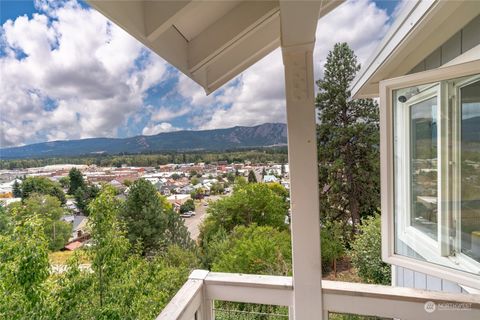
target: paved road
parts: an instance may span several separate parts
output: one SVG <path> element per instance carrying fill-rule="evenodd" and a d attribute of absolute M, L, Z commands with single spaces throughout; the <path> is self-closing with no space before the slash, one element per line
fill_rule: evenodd
<path fill-rule="evenodd" d="M 209 206 L 204 206 L 203 203 L 208 202 L 213 202 L 221 198 L 221 196 L 211 196 L 201 201 L 201 205 L 196 203 L 196 207 L 195 211 L 196 215 L 189 218 L 184 218 L 185 224 L 187 227 L 193 240 L 197 240 L 197 239 L 199 235 L 199 228 L 206 216 L 206 210 Z"/>

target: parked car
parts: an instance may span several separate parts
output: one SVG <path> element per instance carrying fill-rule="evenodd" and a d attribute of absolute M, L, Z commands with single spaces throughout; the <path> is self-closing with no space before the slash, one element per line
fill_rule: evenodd
<path fill-rule="evenodd" d="M 193 215 L 191 211 L 188 211 L 190 212 L 186 212 L 179 215 L 183 218 L 189 218 L 193 216 L 194 214 Z"/>

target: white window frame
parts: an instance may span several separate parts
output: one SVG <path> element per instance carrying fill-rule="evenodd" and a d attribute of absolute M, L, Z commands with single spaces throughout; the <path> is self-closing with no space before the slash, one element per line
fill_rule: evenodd
<path fill-rule="evenodd" d="M 452 90 L 454 90 L 456 96 L 460 98 L 453 101 L 454 108 L 455 112 L 452 112 L 454 127 L 452 131 L 454 141 L 459 141 L 461 125 L 461 106 L 459 103 L 461 96 L 460 92 L 462 88 L 469 85 L 480 81 L 480 75 L 472 77 L 456 82 L 453 86 Z M 457 261 L 459 264 L 478 268 L 479 263 L 461 251 L 461 237 L 457 236 L 454 240 L 453 247 L 455 251 Z M 461 173 L 461 144 L 452 144 L 456 147 L 452 151 L 452 156 L 454 165 L 453 170 L 453 183 L 456 185 L 460 185 Z M 454 226 L 451 227 L 455 229 L 457 235 L 461 235 L 461 210 L 459 206 L 461 198 L 461 191 L 459 187 L 452 195 L 453 205 L 454 206 L 453 210 L 454 218 L 456 222 Z"/>
<path fill-rule="evenodd" d="M 412 217 L 411 202 L 412 204 L 411 193 L 411 163 L 410 159 L 411 147 L 411 110 L 412 106 L 435 97 L 437 98 L 437 108 L 436 112 L 437 124 L 437 131 L 440 131 L 440 118 L 441 92 L 439 83 L 435 83 L 423 89 L 422 91 L 400 106 L 402 118 L 399 122 L 403 124 L 399 129 L 399 135 L 405 138 L 398 141 L 400 151 L 405 155 L 404 158 L 409 160 L 404 162 L 402 167 L 398 169 L 402 178 L 401 185 L 402 185 L 404 198 L 402 200 L 403 204 L 409 204 L 405 206 L 405 215 L 399 217 L 398 226 L 399 232 L 398 236 L 403 242 L 429 260 L 436 258 L 439 248 L 438 244 L 440 239 L 439 224 L 439 217 L 440 213 L 437 209 L 437 240 L 431 238 L 417 228 L 411 225 Z M 440 136 L 437 134 L 437 159 L 440 159 Z M 440 175 L 439 164 L 437 160 L 437 167 L 438 175 Z M 440 178 L 437 182 L 437 190 L 440 185 Z"/>
<path fill-rule="evenodd" d="M 459 262 L 447 257 L 450 246 L 449 233 L 451 227 L 445 214 L 446 208 L 441 208 L 442 204 L 438 202 L 438 246 L 431 251 L 432 257 L 439 260 L 442 265 L 409 257 L 395 253 L 395 197 L 394 190 L 395 186 L 394 145 L 393 91 L 398 89 L 455 79 L 480 73 L 480 60 L 474 61 L 427 71 L 392 79 L 385 80 L 380 82 L 380 120 L 381 142 L 380 148 L 381 152 L 381 197 L 382 219 L 382 257 L 385 262 L 428 274 L 474 288 L 480 289 L 480 274 L 475 274 L 444 266 L 450 264 L 453 268 Z M 447 177 L 438 177 L 439 194 L 448 199 L 451 195 L 445 194 L 445 186 L 452 182 L 447 180 Z M 448 142 L 440 133 L 445 131 L 438 128 L 439 143 L 437 145 L 440 152 L 447 152 L 451 154 L 448 149 L 444 147 Z M 444 157 L 439 154 L 437 165 L 437 170 L 446 170 L 445 166 L 449 166 L 450 160 L 449 156 Z M 417 249 L 427 252 L 433 248 L 427 243 L 423 243 L 417 239 Z M 440 99 L 450 99 L 446 94 L 447 90 L 440 89 Z M 436 125 L 441 126 L 446 125 L 444 114 L 440 114 L 440 121 Z M 441 108 L 442 113 L 451 111 Z M 459 151 L 453 149 L 454 153 Z"/>

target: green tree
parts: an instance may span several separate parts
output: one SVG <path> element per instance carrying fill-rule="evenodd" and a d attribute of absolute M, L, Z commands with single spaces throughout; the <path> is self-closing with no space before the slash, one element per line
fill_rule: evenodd
<path fill-rule="evenodd" d="M 0 205 L 0 234 L 5 233 L 6 233 L 10 230 L 11 226 L 11 218 L 7 211 L 7 210 L 1 203 Z"/>
<path fill-rule="evenodd" d="M 391 281 L 391 267 L 382 261 L 381 254 L 381 222 L 380 215 L 376 215 L 365 218 L 359 229 L 360 233 L 356 236 L 351 249 L 350 254 L 353 266 L 358 270 L 358 274 L 364 282 L 389 285 Z"/>
<path fill-rule="evenodd" d="M 31 194 L 35 193 L 54 196 L 58 198 L 62 205 L 65 204 L 66 200 L 65 195 L 59 184 L 52 181 L 45 177 L 27 177 L 22 183 L 22 201 L 28 198 Z"/>
<path fill-rule="evenodd" d="M 69 171 L 69 175 L 68 176 L 70 181 L 69 185 L 68 194 L 73 195 L 75 194 L 78 189 L 85 189 L 85 182 L 83 178 L 83 175 L 81 171 L 74 167 Z"/>
<path fill-rule="evenodd" d="M 333 269 L 335 276 L 337 272 L 336 265 L 337 260 L 345 255 L 346 251 L 343 234 L 343 228 L 339 223 L 333 222 L 328 221 L 322 225 L 321 234 L 321 240 L 322 268 L 325 272 Z"/>
<path fill-rule="evenodd" d="M 14 197 L 17 198 L 21 198 L 22 196 L 22 192 L 20 183 L 15 178 L 15 180 L 12 187 L 12 192 Z"/>
<path fill-rule="evenodd" d="M 213 195 L 223 194 L 224 192 L 224 185 L 218 182 L 213 184 L 212 185 L 210 189 L 210 193 Z"/>
<path fill-rule="evenodd" d="M 79 269 L 78 261 L 75 257 L 69 263 L 68 271 L 60 276 L 54 295 L 55 299 L 61 307 L 54 318 L 63 320 L 72 319 L 153 319 L 171 299 L 178 289 L 185 281 L 191 270 L 197 267 L 198 262 L 193 252 L 185 250 L 176 245 L 168 246 L 161 255 L 145 259 L 138 253 L 140 248 L 131 245 L 127 238 L 123 224 L 119 217 L 121 211 L 122 203 L 115 195 L 115 190 L 111 187 L 106 187 L 90 205 L 90 224 L 93 246 L 88 250 L 92 264 L 93 272 L 84 272 Z"/>
<path fill-rule="evenodd" d="M 231 173 L 228 173 L 226 177 L 228 181 L 228 182 L 233 183 L 235 180 L 236 175 L 234 173 L 230 172 Z"/>
<path fill-rule="evenodd" d="M 270 226 L 285 230 L 287 227 L 284 222 L 287 211 L 286 202 L 265 184 L 258 183 L 244 184 L 241 188 L 236 188 L 231 196 L 217 201 L 211 204 L 207 210 L 208 214 L 201 227 L 200 240 L 208 242 L 209 238 L 217 233 L 221 227 L 229 234 L 236 226 L 242 225 L 247 226 L 254 223 L 260 226 Z"/>
<path fill-rule="evenodd" d="M 70 187 L 70 180 L 69 176 L 64 176 L 66 177 L 63 177 L 59 179 L 59 184 L 60 182 L 61 187 L 68 190 Z"/>
<path fill-rule="evenodd" d="M 237 226 L 227 238 L 218 237 L 218 242 L 214 241 L 210 243 L 213 255 L 212 271 L 257 274 L 280 275 L 287 276 L 292 274 L 291 238 L 287 230 L 281 231 L 270 226 L 259 226 L 253 224 L 247 227 L 245 226 Z M 258 316 L 248 317 L 248 319 L 266 319 L 269 318 L 259 314 L 284 314 L 288 319 L 288 309 L 284 307 L 280 307 L 264 305 L 251 305 L 239 303 L 224 302 L 218 301 L 215 306 L 219 309 L 230 309 L 257 312 Z M 230 319 L 229 315 L 218 311 L 217 319 Z"/>
<path fill-rule="evenodd" d="M 279 183 L 277 182 L 270 182 L 272 183 L 267 183 L 267 186 L 274 192 L 281 197 L 285 202 L 289 196 L 289 193 L 287 189 Z"/>
<path fill-rule="evenodd" d="M 22 221 L 29 217 L 36 216 L 42 224 L 42 229 L 45 233 L 45 237 L 48 241 L 48 248 L 53 251 L 57 251 L 64 247 L 72 233 L 72 227 L 70 223 L 64 221 L 60 221 L 60 219 L 66 212 L 57 198 L 49 195 L 32 194 L 21 204 L 20 202 L 12 204 L 9 209 L 13 217 L 18 221 Z"/>
<path fill-rule="evenodd" d="M 317 81 L 319 92 L 316 99 L 320 123 L 317 129 L 319 168 L 320 204 L 322 220 L 334 220 L 341 219 L 345 221 L 352 220 L 354 232 L 363 215 L 375 212 L 379 206 L 379 111 L 377 103 L 370 99 L 352 99 L 349 87 L 360 67 L 353 52 L 346 43 L 337 43 L 328 55 L 323 79 Z"/>
<path fill-rule="evenodd" d="M 288 231 L 282 231 L 270 226 L 259 226 L 253 224 L 247 227 L 243 226 L 236 227 L 226 241 L 223 241 L 217 256 L 213 259 L 212 271 L 258 274 L 279 275 L 291 275 L 292 271 L 291 240 Z"/>
<path fill-rule="evenodd" d="M 169 246 L 174 245 L 186 250 L 194 249 L 195 245 L 185 224 L 183 219 L 177 213 L 170 209 L 166 211 L 167 221 L 167 225 L 164 236 L 164 243 Z"/>
<path fill-rule="evenodd" d="M 89 215 L 89 205 L 92 200 L 99 194 L 100 190 L 96 185 L 90 184 L 88 184 L 81 188 L 77 188 L 74 195 L 77 208 L 85 215 Z"/>
<path fill-rule="evenodd" d="M 130 249 L 130 245 L 127 239 L 120 223 L 117 218 L 120 207 L 120 202 L 116 198 L 114 189 L 107 186 L 100 194 L 90 205 L 91 217 L 90 215 L 91 236 L 94 241 L 94 245 L 91 250 L 92 258 L 92 268 L 95 274 L 95 282 L 94 287 L 96 292 L 98 292 L 98 303 L 100 310 L 100 314 L 104 313 L 104 306 L 107 304 L 108 290 L 110 282 L 114 279 L 118 266 L 122 265 Z"/>
<path fill-rule="evenodd" d="M 4 235 L 0 234 L 0 277 L 1 281 L 0 288 L 0 319 L 52 319 L 57 306 L 55 300 L 49 299 L 49 285 L 48 279 L 50 266 L 48 259 L 48 243 L 45 237 L 41 221 L 38 216 L 32 215 L 18 222 L 10 233 Z"/>
<path fill-rule="evenodd" d="M 234 184 L 234 188 L 240 189 L 242 188 L 248 183 L 247 179 L 244 178 L 246 177 L 241 176 L 237 176 L 235 179 Z"/>
<path fill-rule="evenodd" d="M 253 170 L 250 170 L 248 176 L 248 183 L 256 183 L 257 181 L 256 175 L 255 174 Z"/>
<path fill-rule="evenodd" d="M 192 185 L 196 185 L 200 183 L 200 180 L 195 176 L 193 177 L 192 177 L 190 181 Z"/>
<path fill-rule="evenodd" d="M 125 179 L 123 182 L 123 183 L 126 187 L 130 187 L 133 183 L 134 182 L 128 179 Z"/>
<path fill-rule="evenodd" d="M 180 213 L 184 213 L 190 211 L 195 211 L 195 204 L 193 199 L 188 199 L 185 203 L 180 206 Z"/>
<path fill-rule="evenodd" d="M 149 255 L 164 250 L 173 241 L 168 237 L 173 234 L 178 236 L 181 235 L 189 237 L 188 232 L 181 232 L 187 230 L 178 214 L 174 213 L 170 206 L 165 205 L 155 188 L 151 183 L 143 179 L 139 179 L 133 183 L 121 212 L 121 216 L 125 222 L 127 231 L 127 237 L 132 245 L 141 244 L 141 250 L 143 255 Z M 181 239 L 181 241 L 176 237 L 180 244 L 186 243 L 190 239 Z M 177 229 L 169 229 L 169 227 Z"/>

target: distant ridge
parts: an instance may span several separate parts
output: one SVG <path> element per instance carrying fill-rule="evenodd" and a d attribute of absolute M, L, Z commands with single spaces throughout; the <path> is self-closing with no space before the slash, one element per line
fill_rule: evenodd
<path fill-rule="evenodd" d="M 136 153 L 147 153 L 167 151 L 216 151 L 230 149 L 274 146 L 287 144 L 287 131 L 286 124 L 278 123 L 266 123 L 251 127 L 239 126 L 223 129 L 192 131 L 187 130 L 164 133 L 150 136 L 138 136 L 127 138 L 95 138 L 76 140 L 68 140 L 39 143 L 18 147 L 0 148 L 0 159 L 4 160 L 8 159 L 39 158 L 58 156 L 75 156 L 105 154 Z"/>

